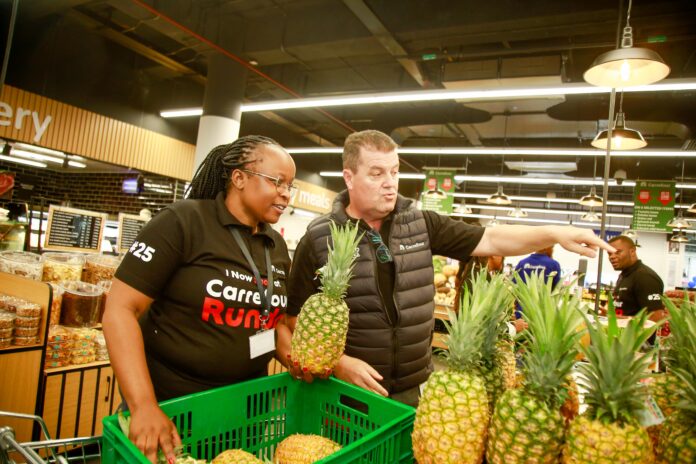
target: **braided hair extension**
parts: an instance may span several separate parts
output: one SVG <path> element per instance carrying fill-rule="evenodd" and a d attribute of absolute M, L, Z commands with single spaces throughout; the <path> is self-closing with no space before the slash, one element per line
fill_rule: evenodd
<path fill-rule="evenodd" d="M 259 145 L 275 145 L 281 147 L 275 140 L 264 136 L 251 135 L 241 137 L 231 143 L 218 146 L 212 149 L 197 169 L 186 193 L 190 199 L 214 199 L 220 191 L 226 191 L 229 182 L 230 174 L 233 170 L 242 168 L 244 165 L 254 161 L 253 152 Z"/>

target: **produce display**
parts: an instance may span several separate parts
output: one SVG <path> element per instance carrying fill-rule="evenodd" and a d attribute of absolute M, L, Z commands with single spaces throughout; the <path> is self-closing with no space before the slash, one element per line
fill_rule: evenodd
<path fill-rule="evenodd" d="M 654 390 L 653 393 L 657 401 L 661 406 L 666 419 L 661 428 L 656 448 L 657 462 L 661 464 L 683 464 L 696 462 L 696 411 L 694 407 L 696 403 L 696 303 L 688 298 L 683 300 L 681 305 L 676 305 L 667 298 L 662 298 L 670 316 L 671 334 L 667 362 L 668 372 L 663 377 L 666 385 L 671 385 L 672 389 L 666 389 L 664 397 Z"/>
<path fill-rule="evenodd" d="M 447 264 L 443 264 L 440 258 L 435 257 L 433 260 L 435 272 L 434 277 L 434 283 L 436 292 L 434 299 L 435 304 L 446 306 L 453 306 L 456 293 L 456 288 L 455 277 L 458 270 L 458 266 Z"/>
<path fill-rule="evenodd" d="M 610 300 L 608 326 L 588 323 L 587 327 L 591 340 L 590 346 L 583 349 L 588 362 L 579 364 L 580 382 L 585 389 L 584 402 L 588 409 L 572 422 L 566 436 L 566 446 L 563 452 L 563 464 L 594 463 L 601 464 L 617 463 L 648 464 L 654 461 L 652 445 L 646 430 L 639 424 L 638 416 L 644 407 L 647 387 L 639 381 L 646 377 L 646 371 L 652 360 L 653 352 L 639 353 L 639 349 L 655 333 L 655 327 L 644 328 L 647 313 L 641 312 L 628 322 L 626 328 L 620 330 L 613 306 Z"/>
<path fill-rule="evenodd" d="M 310 296 L 304 304 L 298 316 L 291 344 L 291 359 L 313 374 L 323 375 L 335 367 L 344 351 L 349 321 L 349 310 L 344 300 L 356 256 L 355 252 L 362 235 L 358 235 L 359 229 L 357 224 L 353 225 L 337 226 L 332 221 L 330 225 L 332 246 L 329 247 L 327 264 L 318 271 L 321 284 L 321 292 Z"/>
<path fill-rule="evenodd" d="M 505 391 L 496 403 L 490 426 L 486 457 L 489 464 L 541 462 L 557 462 L 563 448 L 566 423 L 562 409 L 568 395 L 568 379 L 578 350 L 578 340 L 583 334 L 576 329 L 582 325 L 582 315 L 578 309 L 579 301 L 572 296 L 566 288 L 554 294 L 551 281 L 530 273 L 526 282 L 521 282 L 513 287 L 513 293 L 524 309 L 523 316 L 528 325 L 523 334 L 525 340 L 522 371 L 524 378 L 522 385 L 518 388 Z"/>
<path fill-rule="evenodd" d="M 277 447 L 274 458 L 274 464 L 310 464 L 327 457 L 341 449 L 340 445 L 329 439 L 318 435 L 304 434 L 293 434 L 284 439 Z"/>
<path fill-rule="evenodd" d="M 514 379 L 504 381 L 499 350 L 499 337 L 512 307 L 512 297 L 506 289 L 506 283 L 502 275 L 495 275 L 489 279 L 485 269 L 474 276 L 470 291 L 464 288 L 459 314 L 449 311 L 449 322 L 445 321 L 447 331 L 446 344 L 449 350 L 444 353 L 448 369 L 434 372 L 427 381 L 417 410 L 412 437 L 414 455 L 420 464 L 479 463 L 483 460 L 492 404 L 506 384 L 514 383 Z"/>

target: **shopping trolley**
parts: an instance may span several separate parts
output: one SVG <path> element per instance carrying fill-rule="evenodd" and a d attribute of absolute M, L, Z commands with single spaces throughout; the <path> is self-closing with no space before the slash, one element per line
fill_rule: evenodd
<path fill-rule="evenodd" d="M 0 464 L 17 464 L 21 463 L 34 464 L 68 464 L 73 463 L 96 464 L 100 462 L 101 450 L 101 437 L 97 436 L 63 439 L 51 439 L 44 421 L 40 416 L 0 411 Z M 32 421 L 39 425 L 44 440 L 19 443 L 15 438 L 14 430 L 10 427 L 3 426 L 4 418 L 9 418 Z M 13 460 L 21 457 L 21 461 Z"/>

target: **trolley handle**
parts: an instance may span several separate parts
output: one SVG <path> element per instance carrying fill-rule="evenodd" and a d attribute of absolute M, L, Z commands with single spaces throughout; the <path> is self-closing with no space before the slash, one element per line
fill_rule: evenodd
<path fill-rule="evenodd" d="M 26 460 L 27 464 L 44 464 L 45 462 L 32 448 L 25 448 L 15 440 L 14 430 L 10 427 L 4 426 L 6 427 L 0 427 L 0 453 L 0 457 L 8 452 L 16 452 L 22 456 Z"/>

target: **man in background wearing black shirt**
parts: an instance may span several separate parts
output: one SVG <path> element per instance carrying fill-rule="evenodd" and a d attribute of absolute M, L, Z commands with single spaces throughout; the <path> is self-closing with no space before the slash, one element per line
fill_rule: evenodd
<path fill-rule="evenodd" d="M 665 317 L 661 298 L 664 288 L 663 282 L 657 273 L 638 259 L 635 243 L 628 237 L 619 234 L 608 242 L 617 250 L 613 253 L 609 253 L 609 259 L 614 269 L 621 271 L 613 293 L 614 302 L 617 314 L 625 316 L 632 316 L 638 313 L 641 309 L 646 308 L 650 313 L 650 319 L 656 321 Z"/>

